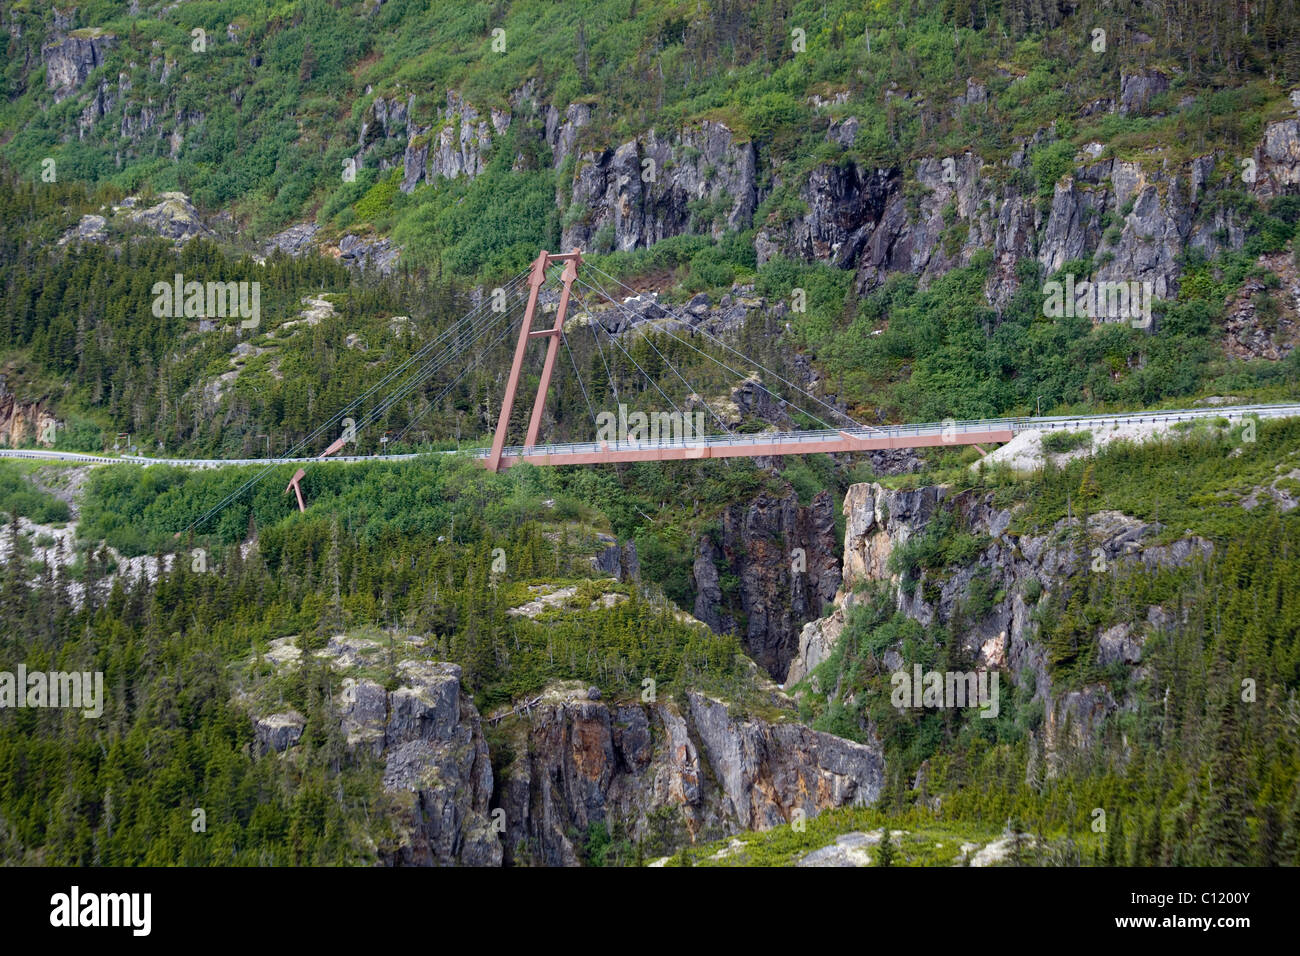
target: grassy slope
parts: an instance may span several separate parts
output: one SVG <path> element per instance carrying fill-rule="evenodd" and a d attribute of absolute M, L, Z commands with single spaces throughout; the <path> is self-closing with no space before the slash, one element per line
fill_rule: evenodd
<path fill-rule="evenodd" d="M 452 89 L 481 111 L 507 107 L 511 92 L 532 81 L 541 105 L 588 100 L 597 108 L 579 149 L 708 117 L 723 119 L 771 158 L 771 192 L 755 223 L 776 225 L 803 208 L 796 190 L 814 163 L 852 161 L 870 169 L 973 148 L 990 163 L 1006 158 L 1020 140 L 1048 131 L 1018 175 L 1045 200 L 1081 144 L 1100 140 L 1109 154 L 1153 165 L 1256 142 L 1265 123 L 1289 111 L 1285 88 L 1267 79 L 1284 62 L 1288 22 L 1269 4 L 1238 58 L 1226 58 L 1205 32 L 1204 11 L 1194 4 L 1169 25 L 1086 5 L 1062 23 L 1020 23 L 1016 4 L 983 4 L 972 14 L 961 4 L 748 3 L 718 7 L 702 18 L 691 4 L 610 0 L 577 9 L 529 0 L 511 5 L 311 2 L 185 4 L 157 18 L 129 18 L 122 3 L 94 3 L 79 10 L 77 23 L 110 29 L 120 40 L 95 78 L 130 75 L 129 100 L 171 101 L 203 113 L 177 160 L 123 150 L 117 134 L 120 104 L 85 139 L 67 136 L 84 96 L 52 106 L 39 69 L 11 60 L 5 76 L 14 95 L 0 110 L 13 135 L 0 149 L 21 177 L 34 180 L 45 155 L 58 159 L 61 178 L 99 184 L 103 201 L 128 190 L 183 188 L 208 212 L 232 207 L 245 240 L 314 213 L 329 229 L 390 232 L 406 247 L 407 260 L 466 278 L 496 279 L 524 266 L 539 246 L 555 243 L 569 168 L 553 173 L 536 117 L 515 123 L 477 179 L 423 185 L 407 197 L 376 164 L 399 156 L 405 136 L 381 143 L 354 184 L 337 175 L 374 97 L 415 96 L 415 120 L 430 123 Z M 1256 217 L 1246 254 L 1210 264 L 1190 261 L 1181 299 L 1167 308 L 1154 342 L 1135 330 L 1042 320 L 1028 272 L 1025 293 L 992 323 L 982 295 L 987 256 L 922 290 L 902 275 L 862 302 L 850 295 L 845 271 L 778 261 L 755 273 L 752 230 L 714 242 L 701 236 L 673 237 L 648 250 L 596 257 L 595 264 L 633 282 L 652 274 L 681 294 L 753 280 L 772 302 L 806 288 L 810 309 L 790 317 L 794 343 L 810 352 L 860 419 L 931 420 L 1044 410 L 1144 406 L 1229 389 L 1249 397 L 1294 395 L 1296 363 L 1226 362 L 1216 349 L 1223 300 L 1251 273 L 1257 252 L 1289 248 L 1300 209 L 1261 210 L 1229 189 L 1222 201 Z M 102 367 L 57 351 L 77 333 L 69 323 L 2 346 L 14 357 L 31 355 L 16 383 L 57 397 L 60 410 L 108 431 L 145 432 L 165 446 L 250 455 L 261 434 L 302 435 L 311 419 L 297 397 L 330 375 L 322 403 L 333 410 L 367 373 L 359 356 L 339 346 L 347 332 L 388 347 L 381 311 L 420 313 L 443 289 L 400 296 L 342 297 L 344 321 L 324 330 L 328 340 L 255 341 L 270 352 L 249 361 L 218 414 L 198 409 L 197 384 L 231 368 L 228 337 L 200 343 L 177 329 L 153 329 Z M 1115 97 L 1121 74 L 1142 67 L 1170 70 L 1173 86 L 1142 115 L 1066 119 L 1098 97 Z M 49 241 L 97 203 L 61 194 L 59 216 L 27 217 L 19 232 Z M 282 302 L 264 303 L 273 323 L 291 319 L 301 292 L 348 288 L 338 275 L 291 278 Z M 97 318 L 124 322 L 148 300 L 115 287 L 95 291 Z M 428 423 L 439 433 L 472 408 L 468 397 L 487 387 L 472 378 Z M 845 153 L 825 141 L 825 123 L 852 113 L 863 123 L 856 146 Z M 25 44 L 35 44 L 49 27 L 47 11 L 19 4 Z M 717 367 L 687 352 L 675 357 L 691 381 L 713 386 Z M 44 280 L 12 308 L 34 308 L 42 287 L 82 289 L 84 272 Z M 1078 53 L 1081 24 L 1108 29 L 1109 54 Z M 989 102 L 957 108 L 950 101 L 970 77 L 988 86 Z M 158 373 L 182 395 L 169 422 L 150 386 Z M 69 317 L 88 305 L 75 294 L 44 305 Z M 404 424 L 419 408 L 408 403 L 371 435 Z M 808 98 L 835 94 L 846 101 L 812 111 Z M 195 27 L 209 31 L 205 53 L 189 47 Z M 743 343 L 751 355 L 769 335 L 754 328 Z M 102 390 L 112 383 L 126 399 L 107 408 Z M 493 52 L 491 30 L 505 30 L 505 52 Z M 791 30 L 806 33 L 807 50 L 795 53 Z M 162 62 L 173 62 L 170 84 L 159 82 Z M 1227 160 L 1216 173 L 1226 183 L 1235 173 Z"/>
<path fill-rule="evenodd" d="M 697 18 L 696 5 L 660 0 L 600 0 L 577 7 L 540 2 L 444 4 L 391 0 L 373 11 L 369 3 L 281 2 L 274 6 L 240 1 L 179 5 L 160 18 L 126 16 L 124 3 L 94 2 L 78 9 L 78 25 L 102 27 L 120 38 L 94 79 L 129 75 L 132 101 L 172 102 L 204 114 L 175 163 L 162 142 L 117 164 L 116 112 L 84 139 L 64 139 L 82 105 L 75 96 L 52 108 L 40 67 L 24 74 L 21 62 L 10 64 L 4 76 L 14 96 L 0 108 L 0 121 L 16 134 L 3 146 L 6 157 L 33 179 L 43 157 L 53 156 L 66 177 L 128 188 L 185 189 L 207 210 L 231 206 L 263 234 L 323 205 L 337 224 L 370 220 L 382 228 L 432 220 L 451 225 L 442 191 L 474 195 L 508 187 L 510 167 L 492 171 L 479 187 L 455 184 L 359 202 L 377 182 L 373 168 L 354 184 L 343 183 L 338 171 L 354 150 L 362 117 L 374 97 L 415 96 L 415 117 L 429 124 L 450 88 L 481 112 L 508 107 L 510 94 L 532 80 L 543 105 L 592 99 L 599 108 L 583 142 L 604 146 L 653 127 L 663 130 L 706 117 L 721 119 L 771 152 L 786 188 L 776 190 L 764 213 L 789 207 L 802 170 L 840 155 L 821 136 L 826 117 L 810 115 L 808 96 L 848 93 L 829 115 L 858 115 L 863 123 L 857 145 L 843 157 L 873 168 L 975 147 L 989 163 L 1005 157 L 1023 140 L 1100 96 L 1115 96 L 1120 71 L 1146 65 L 1182 69 L 1149 118 L 1108 115 L 1058 125 L 1056 138 L 1076 144 L 1100 139 L 1114 154 L 1152 163 L 1257 140 L 1265 122 L 1286 110 L 1285 90 L 1265 80 L 1282 56 L 1258 40 L 1236 70 L 1205 56 L 1199 30 L 1187 27 L 1181 45 L 1138 13 L 1127 19 L 1086 4 L 1073 18 L 1034 34 L 1017 27 L 1009 9 L 989 22 L 953 14 L 949 4 L 875 3 L 767 0 L 714 7 L 711 18 Z M 1110 27 L 1111 55 L 1078 54 L 1080 24 Z M 1031 165 L 1044 184 L 1064 171 L 1070 157 L 1049 142 Z M 990 103 L 953 110 L 945 106 L 970 76 L 988 85 Z M 19 4 L 28 45 L 49 28 L 49 11 Z M 534 154 L 529 191 L 536 196 L 553 187 L 547 157 Z M 472 269 L 499 265 L 471 244 L 460 250 Z M 173 62 L 171 83 L 164 87 L 150 58 Z M 206 51 L 192 50 L 191 30 L 207 30 Z M 504 30 L 505 50 L 494 53 L 492 30 Z M 400 150 L 401 142 L 386 144 L 371 162 Z M 805 33 L 806 51 L 793 50 L 795 29 Z M 1134 41 L 1140 27 L 1156 38 L 1147 46 Z M 535 230 L 527 239 L 538 245 L 547 235 Z M 886 100 L 886 89 L 910 95 Z M 434 254 L 427 242 L 415 254 Z"/>

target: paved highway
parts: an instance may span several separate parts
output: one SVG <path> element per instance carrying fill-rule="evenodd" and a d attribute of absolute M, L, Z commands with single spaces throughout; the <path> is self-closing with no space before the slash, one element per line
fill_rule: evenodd
<path fill-rule="evenodd" d="M 532 458 L 567 459 L 605 455 L 614 452 L 645 452 L 700 449 L 759 455 L 779 450 L 788 454 L 790 446 L 861 443 L 861 447 L 907 447 L 915 445 L 967 444 L 989 434 L 1018 433 L 1030 430 L 1078 430 L 1103 428 L 1111 425 L 1162 424 L 1222 418 L 1237 422 L 1246 417 L 1275 418 L 1300 416 L 1300 403 L 1284 404 L 1260 404 L 1079 416 L 1008 418 L 885 426 L 870 428 L 707 436 L 701 439 L 539 445 L 527 450 L 520 446 L 506 448 L 503 456 L 516 462 Z M 0 457 L 61 461 L 92 464 L 167 465 L 202 468 L 283 464 L 320 464 L 410 460 L 417 454 L 293 458 L 183 459 L 101 455 L 40 449 L 0 449 Z M 487 448 L 464 451 L 475 458 L 487 458 Z M 697 457 L 713 457 L 706 452 Z"/>

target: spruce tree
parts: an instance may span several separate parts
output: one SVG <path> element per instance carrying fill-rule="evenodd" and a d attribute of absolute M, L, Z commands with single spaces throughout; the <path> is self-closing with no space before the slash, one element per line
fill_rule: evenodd
<path fill-rule="evenodd" d="M 1196 837 L 1198 854 L 1207 865 L 1249 865 L 1253 856 L 1247 819 L 1252 810 L 1242 766 L 1240 704 L 1235 694 L 1230 690 L 1220 692 L 1209 738 L 1208 764 L 1204 772 L 1205 782 L 1204 800 Z M 1216 666 L 1217 684 L 1231 688 L 1226 667 Z"/>
<path fill-rule="evenodd" d="M 882 829 L 882 836 L 877 848 L 877 866 L 882 867 L 889 867 L 893 865 L 895 858 L 896 852 L 891 840 L 890 827 L 886 824 Z"/>

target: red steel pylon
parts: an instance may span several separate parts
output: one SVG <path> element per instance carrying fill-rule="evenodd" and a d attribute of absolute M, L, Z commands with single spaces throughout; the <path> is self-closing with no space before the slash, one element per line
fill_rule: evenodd
<path fill-rule="evenodd" d="M 562 333 L 572 286 L 577 276 L 577 267 L 581 260 L 581 251 L 575 248 L 571 253 L 551 254 L 543 250 L 534 262 L 529 281 L 529 296 L 504 396 L 500 415 L 486 467 L 494 472 L 499 470 L 527 346 L 530 339 L 545 337 L 549 338 L 542 374 L 531 414 L 524 447 L 534 447 L 539 432 L 544 405 Z M 562 287 L 553 327 L 536 331 L 531 330 L 540 288 L 544 284 L 547 266 L 560 261 L 567 263 L 561 277 Z"/>

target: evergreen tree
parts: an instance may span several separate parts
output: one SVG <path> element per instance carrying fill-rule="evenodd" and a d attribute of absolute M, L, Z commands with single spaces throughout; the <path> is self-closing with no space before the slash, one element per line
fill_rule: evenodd
<path fill-rule="evenodd" d="M 890 867 L 895 863 L 896 851 L 893 845 L 889 826 L 886 824 L 882 829 L 882 836 L 877 848 L 877 858 L 876 865 L 880 867 Z"/>
<path fill-rule="evenodd" d="M 1197 835 L 1197 846 L 1200 857 L 1209 865 L 1249 865 L 1253 856 L 1247 819 L 1252 811 L 1242 766 L 1241 729 L 1238 700 L 1230 689 L 1219 691 L 1209 739 L 1210 752 L 1205 773 L 1205 803 L 1202 809 Z M 1226 667 L 1220 662 L 1216 667 L 1212 684 L 1222 688 L 1232 688 Z"/>

